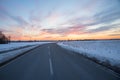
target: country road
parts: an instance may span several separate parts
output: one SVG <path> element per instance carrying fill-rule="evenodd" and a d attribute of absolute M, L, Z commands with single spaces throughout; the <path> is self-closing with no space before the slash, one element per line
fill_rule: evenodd
<path fill-rule="evenodd" d="M 110 70 L 90 60 L 85 58 L 82 56 L 71 51 L 66 50 L 58 46 L 57 44 L 53 43 L 48 43 L 50 44 L 45 44 L 33 50 L 32 50 L 10 62 L 1 67 L 0 68 L 0 80 L 120 80 L 120 78 Z"/>

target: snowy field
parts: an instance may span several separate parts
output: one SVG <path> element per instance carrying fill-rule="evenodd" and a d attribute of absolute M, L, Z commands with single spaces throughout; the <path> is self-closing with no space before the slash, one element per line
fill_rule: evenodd
<path fill-rule="evenodd" d="M 50 42 L 11 42 L 13 43 L 5 44 L 0 44 L 0 52 L 3 51 L 14 49 L 27 46 L 38 45 L 48 43 Z"/>
<path fill-rule="evenodd" d="M 37 47 L 37 45 L 33 45 L 35 46 L 32 46 L 20 49 L 8 52 L 0 54 L 0 64 L 13 58 L 23 53 L 36 47 Z"/>
<path fill-rule="evenodd" d="M 101 40 L 97 41 L 72 41 L 60 42 L 57 44 L 64 48 L 77 52 L 90 58 L 95 58 L 101 62 L 105 62 L 111 64 L 109 65 L 120 67 L 120 40 Z"/>
<path fill-rule="evenodd" d="M 40 45 L 49 43 L 51 42 L 19 42 L 15 43 L 5 44 L 0 44 L 0 51 L 11 50 L 12 49 L 21 48 L 19 49 L 15 50 L 3 53 L 0 53 L 0 64 L 13 58 L 19 55 L 24 53 L 25 52 L 30 50 Z M 29 47 L 22 48 L 19 47 L 25 47 L 23 46 L 27 46 Z"/>

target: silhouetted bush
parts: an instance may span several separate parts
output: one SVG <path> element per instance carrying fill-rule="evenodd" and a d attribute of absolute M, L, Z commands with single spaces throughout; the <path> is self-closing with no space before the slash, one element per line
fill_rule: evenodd
<path fill-rule="evenodd" d="M 0 44 L 5 44 L 10 42 L 10 37 L 6 37 L 2 32 L 1 30 L 0 32 Z"/>

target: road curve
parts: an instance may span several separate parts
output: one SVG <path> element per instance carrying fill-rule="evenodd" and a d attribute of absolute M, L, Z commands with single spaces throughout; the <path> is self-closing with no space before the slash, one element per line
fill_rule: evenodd
<path fill-rule="evenodd" d="M 48 43 L 50 44 L 46 44 L 39 47 L 21 56 L 5 65 L 1 67 L 0 68 L 0 80 L 120 80 L 120 78 L 113 73 L 113 72 L 106 68 L 92 61 L 87 59 L 82 56 L 71 51 L 66 50 L 60 47 L 54 43 Z"/>

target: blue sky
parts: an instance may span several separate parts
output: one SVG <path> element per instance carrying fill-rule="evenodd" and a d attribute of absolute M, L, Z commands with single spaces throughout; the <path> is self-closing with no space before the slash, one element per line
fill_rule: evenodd
<path fill-rule="evenodd" d="M 44 40 L 69 39 L 107 39 L 120 38 L 120 1 L 118 0 L 0 0 L 0 31 L 3 31 L 6 35 L 11 36 L 12 40 L 30 40 L 28 39 L 37 40 Z"/>

